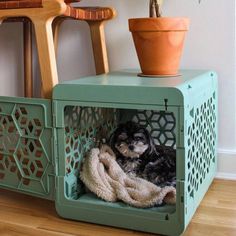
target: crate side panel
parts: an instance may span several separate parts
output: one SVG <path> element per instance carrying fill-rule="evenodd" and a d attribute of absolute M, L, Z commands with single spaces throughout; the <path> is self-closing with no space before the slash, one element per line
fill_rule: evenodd
<path fill-rule="evenodd" d="M 186 104 L 187 106 L 185 112 L 186 120 L 185 135 L 186 161 L 185 165 L 186 171 L 185 175 L 186 185 L 187 211 L 186 219 L 188 224 L 209 187 L 215 175 L 217 166 L 217 93 L 217 85 L 214 73 L 211 77 L 205 78 L 205 82 L 201 81 L 204 85 L 204 89 L 200 89 L 192 87 L 191 96 Z"/>

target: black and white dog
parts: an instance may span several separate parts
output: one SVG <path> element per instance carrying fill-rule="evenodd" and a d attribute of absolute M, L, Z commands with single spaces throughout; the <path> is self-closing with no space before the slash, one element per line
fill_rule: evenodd
<path fill-rule="evenodd" d="M 168 147 L 156 146 L 153 139 L 149 133 L 148 130 L 136 123 L 130 121 L 124 124 L 120 124 L 116 130 L 112 133 L 110 140 L 110 145 L 116 155 L 118 163 L 124 171 L 126 173 L 132 176 L 143 178 L 159 186 L 176 186 L 176 153 L 174 149 Z"/>

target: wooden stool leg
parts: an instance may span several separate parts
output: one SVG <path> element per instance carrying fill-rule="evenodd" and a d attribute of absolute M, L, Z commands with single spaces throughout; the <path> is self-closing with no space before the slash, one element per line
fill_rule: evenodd
<path fill-rule="evenodd" d="M 32 65 L 32 23 L 29 21 L 24 21 L 23 24 L 23 32 L 24 50 L 24 89 L 25 97 L 29 97 L 29 98 L 33 97 L 33 84 Z"/>
<path fill-rule="evenodd" d="M 36 18 L 32 20 L 35 28 L 36 39 L 38 51 L 39 60 L 41 75 L 43 94 L 44 98 L 46 98 L 50 99 L 52 96 L 52 90 L 55 85 L 58 84 L 58 79 L 56 61 L 53 38 L 52 29 L 52 20 L 48 20 L 36 19 Z"/>
<path fill-rule="evenodd" d="M 96 73 L 97 75 L 107 73 L 109 72 L 109 68 L 108 61 L 106 45 L 105 39 L 104 26 L 104 22 L 102 21 L 87 21 L 88 25 L 89 24 L 91 35 L 92 44 L 93 48 L 94 57 L 96 69 Z"/>

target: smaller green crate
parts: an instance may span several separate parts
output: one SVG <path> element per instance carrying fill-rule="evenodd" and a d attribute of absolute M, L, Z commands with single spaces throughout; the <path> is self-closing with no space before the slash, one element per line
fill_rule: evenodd
<path fill-rule="evenodd" d="M 53 114 L 55 118 L 56 138 L 56 149 L 55 153 L 57 169 L 56 186 L 56 207 L 59 215 L 66 218 L 149 232 L 168 235 L 180 235 L 186 228 L 213 179 L 215 175 L 217 163 L 216 151 L 217 137 L 217 81 L 215 72 L 203 71 L 181 71 L 182 76 L 170 78 L 143 78 L 137 77 L 137 71 L 122 71 L 104 75 L 85 78 L 60 84 L 54 89 L 53 98 Z M 163 206 L 158 208 L 142 209 L 137 209 L 121 203 L 108 203 L 99 199 L 94 195 L 87 192 L 79 178 L 79 169 L 86 152 L 96 145 L 96 141 L 109 136 L 118 124 L 129 120 L 133 120 L 147 127 L 157 144 L 175 147 L 177 162 L 177 201 L 175 206 Z"/>

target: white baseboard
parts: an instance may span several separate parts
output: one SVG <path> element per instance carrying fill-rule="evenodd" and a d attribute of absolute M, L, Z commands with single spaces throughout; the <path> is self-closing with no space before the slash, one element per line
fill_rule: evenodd
<path fill-rule="evenodd" d="M 236 174 L 225 173 L 217 172 L 216 178 L 219 179 L 232 180 L 236 180 Z"/>
<path fill-rule="evenodd" d="M 218 152 L 218 169 L 216 177 L 217 178 L 229 180 L 236 180 L 236 150 L 231 150 L 219 149 Z"/>

